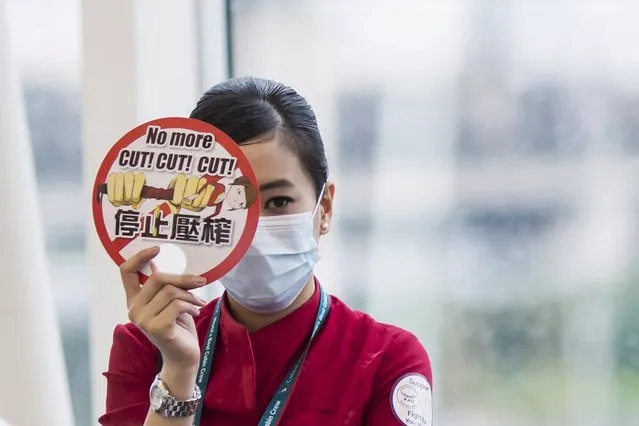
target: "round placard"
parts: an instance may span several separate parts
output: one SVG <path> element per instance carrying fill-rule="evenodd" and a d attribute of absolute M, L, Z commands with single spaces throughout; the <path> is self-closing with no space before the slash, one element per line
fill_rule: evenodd
<path fill-rule="evenodd" d="M 94 185 L 92 202 L 94 223 L 99 237 L 107 252 L 118 266 L 140 250 L 158 245 L 162 248 L 155 262 L 158 269 L 172 273 L 186 273 L 205 277 L 208 282 L 216 281 L 236 265 L 249 247 L 256 230 L 260 212 L 259 192 L 256 179 L 250 164 L 237 145 L 230 137 L 215 127 L 198 120 L 186 118 L 162 118 L 145 123 L 131 130 L 118 141 L 107 154 L 98 171 Z M 149 276 L 150 270 L 148 266 L 141 271 L 144 279 Z"/>

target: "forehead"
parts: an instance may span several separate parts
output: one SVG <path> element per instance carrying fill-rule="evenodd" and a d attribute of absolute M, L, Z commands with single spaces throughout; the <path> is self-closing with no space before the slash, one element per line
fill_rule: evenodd
<path fill-rule="evenodd" d="M 241 145 L 240 148 L 249 161 L 253 169 L 259 184 L 262 185 L 269 182 L 283 179 L 287 179 L 297 186 L 312 185 L 310 180 L 307 176 L 297 156 L 284 147 L 278 140 L 273 138 Z"/>

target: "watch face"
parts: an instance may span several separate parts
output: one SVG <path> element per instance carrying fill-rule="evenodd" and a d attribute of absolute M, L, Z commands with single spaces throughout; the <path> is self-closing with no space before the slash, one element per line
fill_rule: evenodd
<path fill-rule="evenodd" d="M 151 407 L 154 411 L 158 411 L 162 408 L 164 400 L 164 393 L 161 388 L 157 383 L 154 383 L 150 391 L 150 401 Z"/>

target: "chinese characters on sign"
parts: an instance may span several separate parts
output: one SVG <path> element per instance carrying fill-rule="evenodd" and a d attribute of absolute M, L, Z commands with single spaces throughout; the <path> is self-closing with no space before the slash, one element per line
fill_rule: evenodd
<path fill-rule="evenodd" d="M 218 246 L 230 245 L 232 241 L 233 220 L 222 217 L 210 217 L 202 218 L 196 215 L 182 214 L 176 214 L 164 218 L 160 215 L 154 214 L 143 215 L 138 211 L 127 209 L 118 209 L 115 215 L 115 233 L 117 237 L 130 239 L 138 237 L 145 239 L 152 239 L 170 242 L 197 243 Z"/>

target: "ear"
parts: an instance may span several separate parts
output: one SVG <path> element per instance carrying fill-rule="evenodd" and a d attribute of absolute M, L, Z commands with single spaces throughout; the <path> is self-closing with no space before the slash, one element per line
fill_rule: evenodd
<path fill-rule="evenodd" d="M 334 213 L 333 205 L 335 193 L 335 185 L 332 181 L 328 181 L 324 190 L 322 198 L 320 201 L 320 218 L 319 227 L 320 235 L 324 235 L 328 233 L 331 229 L 333 213 Z"/>

